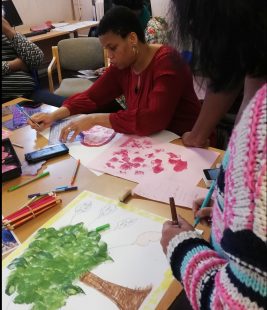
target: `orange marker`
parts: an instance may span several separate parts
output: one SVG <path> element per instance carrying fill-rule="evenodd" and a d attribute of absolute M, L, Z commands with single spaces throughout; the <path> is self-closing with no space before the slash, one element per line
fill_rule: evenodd
<path fill-rule="evenodd" d="M 80 163 L 80 160 L 81 159 L 77 160 L 76 164 L 72 177 L 71 181 L 71 185 L 73 185 L 77 174 Z"/>

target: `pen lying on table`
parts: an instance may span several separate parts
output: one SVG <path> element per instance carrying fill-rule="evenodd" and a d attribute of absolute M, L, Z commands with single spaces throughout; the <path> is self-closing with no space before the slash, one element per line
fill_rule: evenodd
<path fill-rule="evenodd" d="M 65 192 L 75 190 L 79 189 L 78 188 L 77 186 L 71 187 L 66 186 L 64 187 L 60 187 L 56 188 L 56 189 L 41 193 L 36 193 L 30 194 L 29 193 L 28 198 L 33 198 L 31 197 L 37 196 L 35 197 L 46 195 L 52 192 L 53 193 Z"/>

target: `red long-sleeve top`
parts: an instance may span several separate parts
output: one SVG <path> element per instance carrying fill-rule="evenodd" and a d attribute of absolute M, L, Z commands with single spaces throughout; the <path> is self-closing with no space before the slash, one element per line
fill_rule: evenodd
<path fill-rule="evenodd" d="M 152 134 L 164 129 L 167 129 L 180 135 L 187 131 L 191 130 L 196 120 L 200 110 L 200 104 L 194 90 L 192 76 L 189 67 L 181 58 L 178 52 L 170 46 L 163 46 L 158 49 L 148 67 L 141 73 L 139 78 L 130 68 L 123 69 L 119 69 L 114 66 L 110 66 L 106 71 L 90 88 L 83 92 L 73 95 L 64 101 L 63 106 L 68 108 L 71 114 L 88 113 L 93 113 L 121 95 L 125 95 L 127 106 L 127 110 L 121 110 L 115 113 L 111 113 L 109 117 L 113 129 L 117 132 L 129 134 L 134 134 L 142 136 Z"/>

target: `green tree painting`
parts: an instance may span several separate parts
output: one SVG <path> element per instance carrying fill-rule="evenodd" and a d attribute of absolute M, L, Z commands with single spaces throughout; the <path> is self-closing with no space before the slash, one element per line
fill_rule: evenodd
<path fill-rule="evenodd" d="M 100 234 L 95 231 L 89 231 L 83 226 L 83 222 L 78 224 L 66 226 L 57 230 L 54 228 L 44 228 L 39 230 L 34 240 L 23 254 L 23 255 L 15 259 L 9 264 L 8 268 L 13 270 L 9 275 L 5 293 L 9 295 L 16 293 L 13 303 L 22 304 L 33 304 L 32 309 L 37 310 L 49 309 L 50 310 L 57 309 L 65 305 L 68 296 L 84 292 L 79 286 L 73 285 L 73 281 L 91 270 L 103 262 L 111 259 L 108 255 L 106 243 L 102 242 Z"/>
<path fill-rule="evenodd" d="M 84 294 L 83 290 L 78 286 L 73 284 L 74 281 L 79 279 L 84 283 L 94 288 L 102 293 L 114 303 L 122 310 L 137 310 L 151 291 L 153 287 L 137 288 L 133 289 L 109 282 L 98 277 L 90 272 L 95 267 L 104 262 L 112 259 L 108 254 L 107 244 L 101 240 L 101 235 L 95 231 L 89 231 L 83 226 L 83 222 L 78 224 L 65 226 L 57 230 L 54 228 L 44 228 L 39 230 L 35 238 L 29 245 L 25 252 L 19 257 L 14 259 L 8 266 L 11 272 L 8 278 L 5 293 L 8 295 L 15 295 L 13 302 L 16 304 L 28 304 L 32 306 L 31 310 L 55 310 L 64 306 L 68 297 L 72 295 L 80 294 Z"/>

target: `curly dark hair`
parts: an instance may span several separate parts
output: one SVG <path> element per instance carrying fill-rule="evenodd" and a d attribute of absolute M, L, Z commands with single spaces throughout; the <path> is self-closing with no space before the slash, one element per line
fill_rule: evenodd
<path fill-rule="evenodd" d="M 266 55 L 267 47 L 267 0 L 171 0 L 170 12 L 172 17 L 171 21 L 173 38 L 179 47 L 185 49 L 192 48 L 192 62 L 191 64 L 193 72 L 209 78 L 214 91 L 227 90 L 234 89 L 246 76 L 267 78 L 267 59 Z"/>
<path fill-rule="evenodd" d="M 110 31 L 120 36 L 125 39 L 127 35 L 132 32 L 135 32 L 140 42 L 145 43 L 145 38 L 144 31 L 139 21 L 137 16 L 129 9 L 125 7 L 121 6 L 117 6 L 112 8 L 104 15 L 99 24 L 98 29 L 98 35 L 100 36 L 105 34 Z"/>
<path fill-rule="evenodd" d="M 123 6 L 124 6 L 130 9 L 135 11 L 140 10 L 143 8 L 144 2 L 143 0 L 112 0 L 112 3 L 116 5 Z"/>

